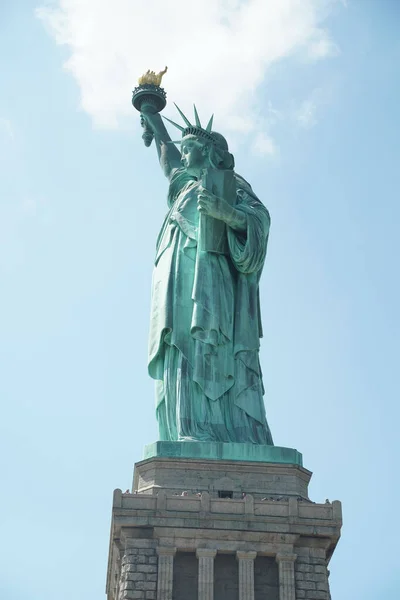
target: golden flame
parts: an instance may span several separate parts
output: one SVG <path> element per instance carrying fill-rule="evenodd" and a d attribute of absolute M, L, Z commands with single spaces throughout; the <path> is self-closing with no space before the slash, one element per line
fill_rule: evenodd
<path fill-rule="evenodd" d="M 163 77 L 167 71 L 168 67 L 165 67 L 165 69 L 157 74 L 153 71 L 149 70 L 143 75 L 140 77 L 138 81 L 139 85 L 151 84 L 156 86 L 160 86 Z"/>

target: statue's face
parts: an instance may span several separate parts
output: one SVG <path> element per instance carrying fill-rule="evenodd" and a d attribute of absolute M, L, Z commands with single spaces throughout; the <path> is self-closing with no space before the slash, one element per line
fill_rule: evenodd
<path fill-rule="evenodd" d="M 207 166 L 208 162 L 207 153 L 203 144 L 194 136 L 187 136 L 182 140 L 181 147 L 181 162 L 189 174 L 198 175 L 201 170 Z"/>

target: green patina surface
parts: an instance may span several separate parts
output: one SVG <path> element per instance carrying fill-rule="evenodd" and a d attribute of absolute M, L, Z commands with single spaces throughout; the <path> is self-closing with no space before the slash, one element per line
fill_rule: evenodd
<path fill-rule="evenodd" d="M 185 458 L 219 460 L 250 461 L 254 462 L 294 464 L 303 467 L 302 454 L 295 449 L 268 445 L 241 443 L 199 442 L 171 442 L 159 441 L 145 446 L 144 453 L 144 459 L 157 457 L 172 458 Z"/>
<path fill-rule="evenodd" d="M 158 112 L 165 106 L 165 93 L 155 86 L 141 84 L 134 90 L 133 104 L 140 111 L 146 146 L 154 139 L 163 171 L 168 179 L 167 212 L 157 241 L 153 275 L 149 347 L 149 373 L 156 383 L 156 409 L 160 440 L 164 442 L 183 442 L 183 447 L 165 444 L 158 447 L 175 455 L 241 460 L 284 461 L 293 462 L 292 455 L 286 460 L 288 450 L 268 448 L 274 444 L 267 421 L 263 397 L 264 389 L 259 357 L 259 349 L 262 330 L 259 294 L 259 283 L 266 255 L 270 221 L 269 212 L 247 182 L 234 171 L 234 159 L 223 136 L 212 130 L 213 118 L 203 128 L 196 109 L 193 123 L 179 110 L 185 124 L 176 126 L 181 130 L 180 150 L 173 144 Z"/>

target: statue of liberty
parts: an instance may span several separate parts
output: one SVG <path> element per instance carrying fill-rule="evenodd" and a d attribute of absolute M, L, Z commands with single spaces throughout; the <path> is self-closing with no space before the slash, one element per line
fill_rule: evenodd
<path fill-rule="evenodd" d="M 235 442 L 273 445 L 272 437 L 267 423 L 263 398 L 264 391 L 259 358 L 259 348 L 262 331 L 259 296 L 259 282 L 266 254 L 270 220 L 268 211 L 245 180 L 234 172 L 234 159 L 223 136 L 212 130 L 212 118 L 206 127 L 202 126 L 195 107 L 195 124 L 191 123 L 179 109 L 185 126 L 173 124 L 182 131 L 181 142 L 172 142 L 159 114 L 141 109 L 141 121 L 147 135 L 155 139 L 161 166 L 169 182 L 168 195 L 168 210 L 157 240 L 153 275 L 148 367 L 150 376 L 156 381 L 156 411 L 161 441 Z"/>

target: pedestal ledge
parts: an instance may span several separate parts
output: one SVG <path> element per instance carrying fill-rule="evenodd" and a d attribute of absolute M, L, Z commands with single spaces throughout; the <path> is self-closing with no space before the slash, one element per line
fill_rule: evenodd
<path fill-rule="evenodd" d="M 295 449 L 276 446 L 239 443 L 205 442 L 176 442 L 158 441 L 146 446 L 144 450 L 144 460 L 155 457 L 219 460 L 242 461 L 246 461 L 268 463 L 280 463 L 303 466 L 302 454 Z"/>
<path fill-rule="evenodd" d="M 293 462 L 278 461 L 277 458 L 285 458 L 283 450 L 297 454 L 298 461 L 302 456 L 295 450 L 264 446 L 253 446 L 259 457 L 251 460 L 248 452 L 247 459 L 240 460 L 238 456 L 234 460 L 226 458 L 221 459 L 206 457 L 164 456 L 165 444 L 176 453 L 181 452 L 189 454 L 193 447 L 200 446 L 207 448 L 207 444 L 158 442 L 146 448 L 146 454 L 155 454 L 135 465 L 133 488 L 133 493 L 151 495 L 160 495 L 160 506 L 166 502 L 162 494 L 188 496 L 209 493 L 211 498 L 219 498 L 221 502 L 231 499 L 243 499 L 247 513 L 252 511 L 254 500 L 267 499 L 276 500 L 291 497 L 295 497 L 297 511 L 297 497 L 308 501 L 308 484 L 312 475 L 307 469 Z M 215 444 L 221 453 L 225 451 L 224 444 Z M 264 450 L 265 461 L 260 460 Z M 201 447 L 195 450 L 200 453 Z M 292 455 L 293 461 L 297 458 Z"/>

